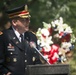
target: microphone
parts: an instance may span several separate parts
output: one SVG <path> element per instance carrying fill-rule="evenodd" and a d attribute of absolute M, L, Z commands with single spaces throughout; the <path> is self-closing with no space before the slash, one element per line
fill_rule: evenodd
<path fill-rule="evenodd" d="M 36 53 L 37 51 L 39 55 L 49 64 L 51 64 L 46 60 L 48 59 L 45 59 L 41 52 L 36 48 L 36 44 L 34 42 L 30 42 L 30 46 L 36 50 Z"/>

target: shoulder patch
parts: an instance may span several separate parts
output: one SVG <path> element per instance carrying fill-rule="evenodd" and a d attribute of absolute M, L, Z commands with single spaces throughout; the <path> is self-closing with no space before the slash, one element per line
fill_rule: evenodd
<path fill-rule="evenodd" d="M 4 34 L 2 33 L 4 32 L 0 31 L 0 35 Z"/>
<path fill-rule="evenodd" d="M 32 34 L 36 35 L 35 32 L 31 31 L 29 32 L 34 33 Z"/>

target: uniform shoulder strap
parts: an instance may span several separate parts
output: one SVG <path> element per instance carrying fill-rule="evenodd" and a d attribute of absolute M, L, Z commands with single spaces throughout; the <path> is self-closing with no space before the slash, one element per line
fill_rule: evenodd
<path fill-rule="evenodd" d="M 36 33 L 30 30 L 31 33 L 35 35 L 36 35 Z"/>

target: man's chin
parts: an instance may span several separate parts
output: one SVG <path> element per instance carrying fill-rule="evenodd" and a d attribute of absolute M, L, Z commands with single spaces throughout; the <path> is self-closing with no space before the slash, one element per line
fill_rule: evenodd
<path fill-rule="evenodd" d="M 25 29 L 25 33 L 27 31 L 29 31 L 29 29 Z"/>

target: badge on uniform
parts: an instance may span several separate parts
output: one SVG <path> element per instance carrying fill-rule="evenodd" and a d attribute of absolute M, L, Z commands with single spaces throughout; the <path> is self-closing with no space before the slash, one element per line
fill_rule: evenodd
<path fill-rule="evenodd" d="M 14 45 L 13 47 L 10 42 L 9 45 L 7 47 L 8 51 L 15 51 Z"/>
<path fill-rule="evenodd" d="M 17 44 L 20 42 L 16 41 L 16 45 Z"/>
<path fill-rule="evenodd" d="M 13 62 L 17 62 L 17 58 L 13 58 Z"/>
<path fill-rule="evenodd" d="M 33 63 L 36 59 L 34 56 L 32 59 Z"/>
<path fill-rule="evenodd" d="M 13 39 L 16 39 L 16 37 L 13 37 Z"/>

